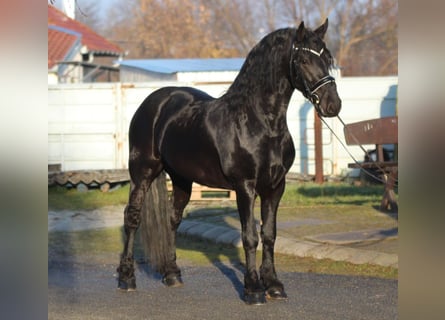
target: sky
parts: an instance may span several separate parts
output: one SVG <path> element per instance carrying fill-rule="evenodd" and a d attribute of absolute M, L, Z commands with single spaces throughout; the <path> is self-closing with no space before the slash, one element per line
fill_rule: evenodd
<path fill-rule="evenodd" d="M 99 9 L 102 13 L 106 13 L 111 6 L 112 6 L 120 0 L 77 0 L 78 6 L 80 7 L 80 11 L 82 9 L 82 5 L 85 4 L 96 3 L 99 5 Z M 63 2 L 68 1 L 77 1 L 75 0 L 55 0 L 53 5 L 60 9 L 63 7 Z M 50 1 L 48 0 L 48 4 Z"/>
<path fill-rule="evenodd" d="M 102 12 L 104 13 L 108 11 L 108 9 L 118 2 L 118 0 L 78 0 L 79 5 L 81 6 L 83 2 L 84 3 L 98 3 L 101 11 Z"/>

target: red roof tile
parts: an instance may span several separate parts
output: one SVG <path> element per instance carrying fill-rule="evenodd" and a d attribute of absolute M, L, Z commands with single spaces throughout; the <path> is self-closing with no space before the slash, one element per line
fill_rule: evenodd
<path fill-rule="evenodd" d="M 117 56 L 123 54 L 124 50 L 117 45 L 111 42 L 99 35 L 87 26 L 77 21 L 70 18 L 53 6 L 48 3 L 48 25 L 53 25 L 71 30 L 79 33 L 82 35 L 81 40 L 82 45 L 86 46 L 89 52 L 98 53 L 104 53 Z M 58 35 L 58 38 L 53 33 L 51 37 L 55 37 L 51 39 L 54 40 L 60 45 L 54 45 L 54 47 L 61 46 L 69 46 L 69 44 L 72 40 L 67 39 L 72 37 Z M 50 44 L 48 47 L 48 66 L 50 63 Z M 50 41 L 50 28 L 48 30 L 48 44 Z M 66 41 L 68 43 L 62 43 Z"/>
<path fill-rule="evenodd" d="M 65 60 L 72 49 L 82 36 L 80 34 L 76 34 L 72 32 L 67 32 L 68 30 L 60 28 L 52 28 L 48 27 L 48 69 L 50 69 L 59 61 Z"/>

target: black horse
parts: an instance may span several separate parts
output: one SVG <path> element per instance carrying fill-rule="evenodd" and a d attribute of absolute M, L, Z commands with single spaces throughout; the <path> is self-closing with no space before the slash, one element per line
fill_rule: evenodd
<path fill-rule="evenodd" d="M 131 180 L 130 198 L 124 214 L 125 245 L 118 270 L 118 287 L 123 290 L 134 290 L 136 286 L 134 271 L 133 252 L 135 234 L 142 220 L 147 222 L 145 240 L 149 242 L 149 260 L 163 276 L 163 283 L 170 287 L 182 285 L 181 273 L 176 263 L 175 244 L 176 231 L 182 219 L 183 210 L 189 201 L 193 182 L 208 186 L 235 190 L 242 231 L 242 242 L 245 253 L 246 267 L 244 282 L 244 296 L 247 304 L 262 304 L 268 299 L 283 299 L 287 297 L 282 283 L 278 280 L 274 264 L 274 244 L 276 237 L 276 215 L 278 206 L 285 187 L 285 176 L 294 161 L 295 149 L 286 123 L 286 113 L 292 93 L 296 89 L 312 102 L 321 117 L 335 117 L 341 109 L 341 101 L 338 95 L 334 78 L 328 75 L 333 59 L 323 40 L 328 24 L 328 20 L 315 30 L 306 29 L 302 21 L 298 28 L 289 28 L 277 30 L 264 37 L 249 53 L 236 79 L 224 95 L 216 99 L 201 91 L 190 87 L 164 87 L 149 95 L 134 114 L 129 129 L 129 169 Z M 258 275 L 256 265 L 256 251 L 259 240 L 254 219 L 254 200 L 258 195 L 261 200 L 261 237 L 263 248 L 262 262 Z M 165 171 L 170 176 L 173 186 L 172 202 L 159 197 L 164 193 L 156 190 L 156 184 L 165 189 Z"/>

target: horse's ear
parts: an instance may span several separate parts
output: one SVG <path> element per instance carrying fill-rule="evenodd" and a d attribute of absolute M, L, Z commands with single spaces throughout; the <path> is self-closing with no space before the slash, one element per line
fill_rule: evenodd
<path fill-rule="evenodd" d="M 305 30 L 304 21 L 302 21 L 299 26 L 297 30 L 297 40 L 298 42 L 302 42 L 304 38 Z"/>
<path fill-rule="evenodd" d="M 328 28 L 328 18 L 326 18 L 326 19 L 323 25 L 322 25 L 315 30 L 315 33 L 322 39 L 323 39 Z"/>

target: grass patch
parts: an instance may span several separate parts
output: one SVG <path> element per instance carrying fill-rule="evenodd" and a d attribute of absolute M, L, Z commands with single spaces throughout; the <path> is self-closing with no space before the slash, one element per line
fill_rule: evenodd
<path fill-rule="evenodd" d="M 109 192 L 103 192 L 96 188 L 89 190 L 86 192 L 79 192 L 74 188 L 69 189 L 69 188 L 57 186 L 48 187 L 48 210 L 94 210 L 105 206 L 120 205 L 124 205 L 128 202 L 129 184 L 126 184 L 121 187 Z"/>
<path fill-rule="evenodd" d="M 366 205 L 370 206 L 379 204 L 384 191 L 383 185 L 354 186 L 350 184 L 342 182 L 336 183 L 333 182 L 320 185 L 313 183 L 287 183 L 285 192 L 281 201 L 281 205 L 291 205 L 295 206 L 300 205 L 336 205 L 340 204 L 347 205 Z"/>
<path fill-rule="evenodd" d="M 48 233 L 48 248 L 50 253 L 63 256 L 75 256 L 85 254 L 92 255 L 102 253 L 120 253 L 123 248 L 122 228 L 109 228 L 107 229 L 78 231 L 72 232 L 54 232 Z"/>
<path fill-rule="evenodd" d="M 301 258 L 290 255 L 286 255 L 277 253 L 275 258 L 277 271 L 278 270 L 289 272 L 304 272 L 326 274 L 348 275 L 359 276 L 375 277 L 387 279 L 398 279 L 398 269 L 390 267 L 386 267 L 369 264 L 354 264 L 342 261 L 334 261 L 329 259 Z"/>
<path fill-rule="evenodd" d="M 283 196 L 280 205 L 285 207 L 294 206 L 335 205 L 361 205 L 368 206 L 379 205 L 384 189 L 382 185 L 356 186 L 343 182 L 337 183 L 325 183 L 321 185 L 309 182 L 288 182 Z M 102 192 L 98 189 L 92 189 L 86 192 L 79 192 L 74 188 L 70 189 L 58 186 L 48 187 L 48 205 L 50 210 L 90 210 L 99 208 L 105 206 L 120 205 L 124 205 L 128 202 L 129 184 L 125 185 L 111 192 Z M 221 193 L 213 193 L 209 192 L 205 197 L 216 197 L 221 196 Z M 236 202 L 232 201 L 234 207 Z"/>

